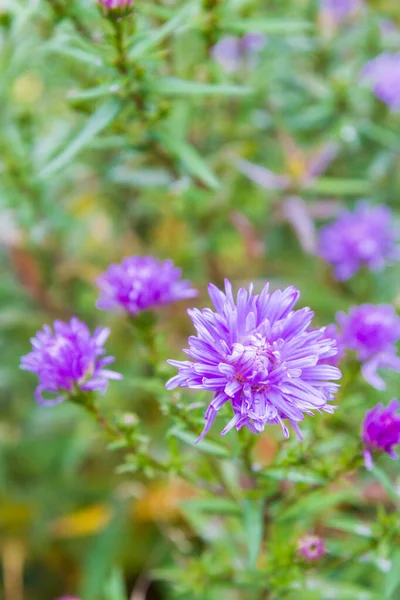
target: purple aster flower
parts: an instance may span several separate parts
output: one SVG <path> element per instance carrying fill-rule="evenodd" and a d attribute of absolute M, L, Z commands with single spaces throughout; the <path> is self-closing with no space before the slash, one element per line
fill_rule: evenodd
<path fill-rule="evenodd" d="M 396 343 L 400 338 L 400 319 L 391 305 L 379 305 L 365 304 L 350 308 L 349 314 L 338 313 L 337 320 L 342 329 L 340 345 L 357 353 L 357 357 L 362 363 L 362 373 L 366 381 L 376 388 L 381 390 L 385 388 L 385 384 L 376 371 L 381 368 L 386 368 L 400 371 L 400 359 L 397 355 Z"/>
<path fill-rule="evenodd" d="M 39 383 L 35 391 L 35 398 L 40 405 L 48 406 L 62 402 L 66 397 L 76 395 L 79 390 L 86 391 L 100 391 L 103 395 L 107 389 L 109 379 L 122 379 L 122 375 L 113 371 L 103 368 L 115 361 L 113 357 L 105 357 L 104 344 L 110 333 L 108 328 L 97 328 L 92 336 L 86 324 L 74 317 L 67 323 L 58 320 L 54 321 L 54 333 L 48 324 L 31 339 L 33 351 L 21 358 L 21 369 L 30 371 L 38 375 Z M 44 392 L 57 396 L 50 399 L 43 398 Z"/>
<path fill-rule="evenodd" d="M 100 295 L 96 305 L 99 309 L 125 311 L 133 315 L 145 310 L 151 309 L 177 301 L 195 297 L 198 291 L 193 289 L 189 281 L 181 280 L 182 270 L 174 266 L 171 260 L 162 261 L 150 256 L 139 257 L 134 256 L 126 258 L 119 264 L 112 264 L 103 275 L 98 278 L 97 283 L 100 289 Z"/>
<path fill-rule="evenodd" d="M 399 456 L 392 447 L 400 443 L 400 408 L 400 404 L 397 399 L 393 399 L 386 408 L 381 403 L 366 413 L 365 419 L 363 424 L 362 439 L 365 446 L 364 453 L 365 466 L 370 471 L 373 465 L 372 458 L 372 452 L 375 450 L 387 453 L 391 458 L 395 459 Z"/>
<path fill-rule="evenodd" d="M 345 211 L 338 217 L 336 221 L 322 228 L 320 232 L 319 243 L 319 255 L 334 267 L 335 276 L 339 281 L 350 279 L 363 265 L 374 271 L 383 269 L 389 260 L 399 260 L 399 247 L 396 243 L 396 237 L 392 224 L 392 214 L 389 208 L 383 205 L 372 207 L 368 203 L 362 202 L 356 205 L 354 212 Z"/>
<path fill-rule="evenodd" d="M 316 535 L 311 534 L 307 534 L 301 538 L 298 543 L 297 550 L 300 555 L 307 561 L 315 561 L 319 559 L 326 554 L 326 550 L 324 540 L 320 537 Z"/>
<path fill-rule="evenodd" d="M 167 389 L 186 387 L 214 392 L 214 397 L 205 415 L 206 425 L 199 439 L 203 438 L 212 425 L 221 407 L 227 402 L 232 406 L 233 416 L 220 435 L 224 435 L 234 427 L 238 430 L 245 426 L 255 433 L 262 432 L 267 424 L 280 424 L 286 437 L 290 434 L 283 420 L 289 420 L 297 434 L 301 438 L 298 422 L 303 421 L 304 415 L 323 410 L 332 413 L 335 408 L 327 403 L 333 399 L 338 385 L 329 380 L 337 380 L 342 376 L 338 368 L 320 363 L 337 353 L 335 342 L 325 336 L 324 329 L 309 331 L 313 315 L 309 308 L 293 311 L 300 293 L 293 287 L 268 293 L 268 283 L 260 294 L 252 294 L 252 284 L 248 290 L 240 289 L 235 303 L 230 282 L 225 280 L 225 294 L 213 285 L 209 284 L 209 295 L 217 311 L 192 309 L 188 311 L 198 335 L 189 338 L 189 349 L 185 350 L 191 361 L 168 361 L 178 369 L 178 374 L 167 383 Z"/>
<path fill-rule="evenodd" d="M 266 42 L 266 36 L 258 33 L 250 33 L 240 38 L 232 36 L 227 36 L 220 40 L 211 50 L 212 55 L 215 61 L 219 63 L 224 70 L 230 73 L 237 71 L 242 64 L 253 66 L 255 57 L 262 49 Z"/>
<path fill-rule="evenodd" d="M 362 72 L 362 77 L 372 88 L 374 93 L 379 99 L 390 107 L 394 111 L 400 111 L 400 52 L 395 53 L 383 53 L 367 63 Z"/>

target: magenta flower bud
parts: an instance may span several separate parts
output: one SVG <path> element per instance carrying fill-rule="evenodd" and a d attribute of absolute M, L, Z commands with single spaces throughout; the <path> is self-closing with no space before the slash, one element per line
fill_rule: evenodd
<path fill-rule="evenodd" d="M 44 406 L 58 404 L 68 397 L 77 395 L 79 391 L 98 391 L 103 394 L 107 391 L 108 379 L 122 379 L 122 375 L 105 368 L 114 361 L 113 357 L 105 356 L 104 344 L 110 333 L 109 329 L 99 327 L 91 334 L 86 324 L 74 317 L 67 323 L 58 320 L 54 321 L 54 333 L 50 326 L 46 325 L 31 340 L 33 351 L 26 355 L 21 357 L 21 369 L 31 371 L 39 377 L 39 384 L 34 392 L 37 403 Z M 44 398 L 43 393 L 51 394 L 49 399 Z"/>
<path fill-rule="evenodd" d="M 298 543 L 297 550 L 300 555 L 307 561 L 315 561 L 319 559 L 326 554 L 326 550 L 324 540 L 320 537 L 316 535 L 311 534 L 307 534 L 301 538 Z"/>
<path fill-rule="evenodd" d="M 97 0 L 98 4 L 103 10 L 105 14 L 109 14 L 119 16 L 123 16 L 127 14 L 132 11 L 133 5 L 133 0 Z"/>
<path fill-rule="evenodd" d="M 138 257 L 134 256 L 126 258 L 119 264 L 111 264 L 106 272 L 98 278 L 97 283 L 100 293 L 96 306 L 102 310 L 111 310 L 119 312 L 126 312 L 134 316 L 142 311 L 155 309 L 163 305 L 197 296 L 197 290 L 193 289 L 189 281 L 181 279 L 182 271 L 174 265 L 171 260 L 161 261 L 151 256 Z"/>
<path fill-rule="evenodd" d="M 365 202 L 359 202 L 353 212 L 345 211 L 333 223 L 321 228 L 319 239 L 319 255 L 333 266 L 336 279 L 340 281 L 349 279 L 357 273 L 363 266 L 373 271 L 382 270 L 389 262 L 400 258 L 396 235 L 392 225 L 392 214 L 389 208 L 383 205 L 371 206 Z"/>
<path fill-rule="evenodd" d="M 398 455 L 395 451 L 393 447 L 400 443 L 400 404 L 397 399 L 393 399 L 386 408 L 381 403 L 366 413 L 365 419 L 363 424 L 362 439 L 365 447 L 364 452 L 365 467 L 369 470 L 372 468 L 372 451 L 386 452 L 392 459 L 397 459 Z"/>
<path fill-rule="evenodd" d="M 178 387 L 214 392 L 214 397 L 205 414 L 205 427 L 199 439 L 203 438 L 214 422 L 221 407 L 225 404 L 231 405 L 233 417 L 222 431 L 222 436 L 234 427 L 239 431 L 244 425 L 254 433 L 262 432 L 267 424 L 280 424 L 286 438 L 290 434 L 284 422 L 288 421 L 301 439 L 299 424 L 306 414 L 323 411 L 332 413 L 335 408 L 328 403 L 333 399 L 338 387 L 333 381 L 340 379 L 341 373 L 339 369 L 322 361 L 337 354 L 336 342 L 326 336 L 325 329 L 310 330 L 313 314 L 309 308 L 293 310 L 300 294 L 294 287 L 269 293 L 267 283 L 260 294 L 253 294 L 253 285 L 248 290 L 240 289 L 235 300 L 230 282 L 225 279 L 225 294 L 210 283 L 209 294 L 216 310 L 207 309 L 188 311 L 198 334 L 189 338 L 189 349 L 185 351 L 190 360 L 182 361 L 167 361 L 178 369 L 178 374 L 167 383 L 167 389 Z"/>

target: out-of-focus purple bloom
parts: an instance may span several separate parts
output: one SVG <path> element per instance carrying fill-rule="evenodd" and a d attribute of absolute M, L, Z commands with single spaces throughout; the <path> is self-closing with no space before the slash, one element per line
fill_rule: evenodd
<path fill-rule="evenodd" d="M 79 391 L 100 391 L 103 395 L 107 389 L 109 379 L 122 379 L 122 375 L 104 367 L 114 362 L 114 357 L 105 357 L 104 344 L 108 337 L 110 332 L 107 328 L 97 328 L 92 335 L 87 325 L 74 316 L 69 323 L 57 320 L 54 323 L 54 334 L 50 326 L 46 325 L 31 340 L 33 351 L 21 358 L 21 368 L 35 373 L 39 379 L 39 384 L 35 391 L 36 401 L 41 405 L 47 406 L 60 403 L 68 396 L 76 395 Z M 48 400 L 43 397 L 44 392 L 55 396 Z"/>
<path fill-rule="evenodd" d="M 267 38 L 263 34 L 255 33 L 250 33 L 240 38 L 232 36 L 226 36 L 214 45 L 211 51 L 213 59 L 220 64 L 226 72 L 232 73 L 238 70 L 242 65 L 249 66 L 253 66 L 256 55 L 261 51 L 265 44 Z"/>
<path fill-rule="evenodd" d="M 344 211 L 335 222 L 324 227 L 320 230 L 319 245 L 319 255 L 334 267 L 335 277 L 339 280 L 346 280 L 351 278 L 363 265 L 374 271 L 383 269 L 389 261 L 399 259 L 399 247 L 396 242 L 396 237 L 392 224 L 392 213 L 388 207 L 381 205 L 373 207 L 363 202 L 357 205 L 354 212 Z"/>
<path fill-rule="evenodd" d="M 305 560 L 310 561 L 315 561 L 319 559 L 326 554 L 326 550 L 324 541 L 321 537 L 312 534 L 308 534 L 299 539 L 297 548 L 298 552 Z"/>
<path fill-rule="evenodd" d="M 366 413 L 365 419 L 363 424 L 362 439 L 365 446 L 364 453 L 365 466 L 369 471 L 372 467 L 372 452 L 375 450 L 387 453 L 391 458 L 396 459 L 398 456 L 393 447 L 400 443 L 400 408 L 400 404 L 397 399 L 393 399 L 386 408 L 381 403 Z"/>
<path fill-rule="evenodd" d="M 361 0 L 321 0 L 321 9 L 323 12 L 331 17 L 331 19 L 338 23 L 342 22 L 344 20 L 353 14 L 362 4 Z"/>
<path fill-rule="evenodd" d="M 284 199 L 282 207 L 282 214 L 285 219 L 293 228 L 301 245 L 305 252 L 312 254 L 316 253 L 317 245 L 317 236 L 314 221 L 311 216 L 306 203 L 300 196 L 290 196 Z"/>
<path fill-rule="evenodd" d="M 112 264 L 103 275 L 98 278 L 97 284 L 100 289 L 100 295 L 96 305 L 99 309 L 125 311 L 133 315 L 145 310 L 151 309 L 180 300 L 191 298 L 197 296 L 197 290 L 193 289 L 189 281 L 181 279 L 182 271 L 174 265 L 171 260 L 161 261 L 151 256 L 138 257 L 134 256 L 126 258 L 119 264 Z"/>
<path fill-rule="evenodd" d="M 400 111 L 400 52 L 395 53 L 383 53 L 367 63 L 362 72 L 362 77 L 372 88 L 374 93 L 381 101 L 385 103 L 394 111 Z"/>
<path fill-rule="evenodd" d="M 260 294 L 253 294 L 251 284 L 248 291 L 240 288 L 235 302 L 230 282 L 225 279 L 225 294 L 210 283 L 208 292 L 217 312 L 207 308 L 202 310 L 194 309 L 188 311 L 198 335 L 189 338 L 189 349 L 184 351 L 192 359 L 188 361 L 168 361 L 178 369 L 178 374 L 167 383 L 167 389 L 186 387 L 214 392 L 214 397 L 205 415 L 206 425 L 199 439 L 203 438 L 212 425 L 221 407 L 226 403 L 230 403 L 234 415 L 220 435 L 224 435 L 234 427 L 238 430 L 245 426 L 255 433 L 262 432 L 267 424 L 280 424 L 286 437 L 290 434 L 283 420 L 288 420 L 301 439 L 298 423 L 304 419 L 304 414 L 312 415 L 314 411 L 324 411 L 332 413 L 335 408 L 327 403 L 333 399 L 338 386 L 330 380 L 339 380 L 342 373 L 335 367 L 321 363 L 337 353 L 335 342 L 325 336 L 324 329 L 309 331 L 313 315 L 309 308 L 293 310 L 300 293 L 293 287 L 268 293 L 268 283 Z"/>
<path fill-rule="evenodd" d="M 334 366 L 338 366 L 345 353 L 342 340 L 342 337 L 339 332 L 336 324 L 329 324 L 325 329 L 324 335 L 331 340 L 333 340 L 336 342 L 337 352 L 334 356 L 331 356 L 321 361 L 321 363 L 330 365 Z"/>
<path fill-rule="evenodd" d="M 400 371 L 400 359 L 397 355 L 396 343 L 400 338 L 400 319 L 391 305 L 379 305 L 365 304 L 360 306 L 352 307 L 348 314 L 338 313 L 337 320 L 341 328 L 340 347 L 355 351 L 358 359 L 362 362 L 362 373 L 366 381 L 378 389 L 385 389 L 385 383 L 377 373 L 377 369 L 386 368 Z"/>
<path fill-rule="evenodd" d="M 128 11 L 132 8 L 133 4 L 133 0 L 97 0 L 99 5 L 102 7 L 105 13 L 112 12 L 121 12 L 123 13 Z"/>

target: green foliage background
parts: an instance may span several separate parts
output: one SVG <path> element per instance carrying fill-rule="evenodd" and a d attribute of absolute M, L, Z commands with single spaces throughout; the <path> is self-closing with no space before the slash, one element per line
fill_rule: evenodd
<path fill-rule="evenodd" d="M 207 453 L 170 434 L 171 403 L 208 402 L 188 391 L 182 398 L 164 392 L 162 382 L 171 375 L 165 359 L 178 356 L 191 330 L 183 302 L 165 308 L 160 312 L 157 341 L 157 379 L 150 379 L 140 345 L 122 318 L 95 310 L 95 279 L 109 264 L 129 255 L 146 253 L 174 260 L 201 291 L 196 306 L 207 305 L 206 282 L 221 284 L 226 276 L 238 287 L 253 280 L 258 288 L 267 279 L 275 288 L 293 284 L 301 289 L 301 304 L 313 307 L 318 325 L 333 321 L 336 311 L 364 301 L 399 303 L 399 266 L 376 275 L 362 273 L 345 286 L 335 283 L 327 266 L 304 250 L 286 211 L 288 196 L 320 225 L 331 215 L 362 198 L 391 206 L 398 222 L 400 183 L 400 121 L 359 82 L 364 63 L 383 51 L 399 51 L 400 33 L 383 34 L 382 19 L 400 23 L 398 0 L 370 1 L 363 11 L 337 29 L 323 20 L 317 3 L 310 0 L 153 1 L 135 0 L 134 13 L 119 23 L 106 18 L 94 3 L 85 0 L 19 1 L 0 3 L 0 305 L 0 582 L 5 600 L 49 600 L 68 593 L 78 593 L 83 600 L 110 600 L 145 599 L 143 589 L 151 582 L 147 598 L 239 598 L 386 600 L 399 598 L 398 464 L 382 460 L 374 478 L 361 469 L 345 474 L 341 470 L 358 451 L 359 424 L 367 407 L 398 394 L 398 378 L 391 376 L 387 391 L 377 393 L 356 377 L 343 389 L 336 416 L 321 415 L 305 423 L 306 442 L 300 446 L 294 437 L 284 443 L 274 430 L 264 433 L 254 452 L 263 469 L 262 497 L 267 497 L 266 540 L 260 555 L 256 546 L 263 519 L 257 493 L 240 506 L 222 495 L 204 458 Z M 33 400 L 34 376 L 18 370 L 19 357 L 29 351 L 29 338 L 45 323 L 75 315 L 91 324 L 108 324 L 113 331 L 107 346 L 125 380 L 113 383 L 102 402 L 107 415 L 135 412 L 154 452 L 161 457 L 168 451 L 195 468 L 216 487 L 214 502 L 173 473 L 160 480 L 116 469 L 122 462 L 120 451 L 106 452 L 106 441 L 86 414 L 66 403 L 54 409 L 38 408 Z M 228 74 L 209 55 L 212 45 L 224 35 L 261 31 L 269 37 L 256 66 Z M 301 566 L 292 557 L 297 538 L 312 529 L 327 537 L 329 554 L 321 568 Z M 240 441 L 233 432 L 221 446 L 216 423 L 207 454 L 224 456 L 220 474 L 228 487 L 239 478 L 236 462 Z M 236 166 L 242 157 L 290 179 L 286 190 L 264 189 L 249 181 Z M 335 158 L 317 178 L 305 180 L 307 164 L 327 146 L 334 149 Z M 202 409 L 195 413 L 198 425 L 202 420 Z"/>

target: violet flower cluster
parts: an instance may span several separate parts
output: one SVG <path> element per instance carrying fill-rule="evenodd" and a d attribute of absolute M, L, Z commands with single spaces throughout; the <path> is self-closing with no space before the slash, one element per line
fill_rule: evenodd
<path fill-rule="evenodd" d="M 380 55 L 368 62 L 365 66 L 361 75 L 363 80 L 370 85 L 376 97 L 389 106 L 392 111 L 400 111 L 400 52 L 392 53 L 387 52 Z"/>
<path fill-rule="evenodd" d="M 358 272 L 360 268 L 364 266 L 373 271 L 382 270 L 389 261 L 400 259 L 399 247 L 397 243 L 397 237 L 392 225 L 392 214 L 389 208 L 383 205 L 372 207 L 367 202 L 358 203 L 353 212 L 345 211 L 338 217 L 336 221 L 322 228 L 320 232 L 319 243 L 319 255 L 333 266 L 335 277 L 340 281 L 349 279 Z"/>
<path fill-rule="evenodd" d="M 110 333 L 109 329 L 98 327 L 92 335 L 86 324 L 74 317 L 67 323 L 58 320 L 54 321 L 54 332 L 48 324 L 31 339 L 33 351 L 21 358 L 21 368 L 35 373 L 39 379 L 39 384 L 35 391 L 35 397 L 38 404 L 46 406 L 57 404 L 69 397 L 77 395 L 81 391 L 100 391 L 103 395 L 107 389 L 109 379 L 122 379 L 122 375 L 105 368 L 114 361 L 113 357 L 105 356 L 104 344 Z M 51 398 L 45 398 L 43 394 L 50 394 Z"/>
<path fill-rule="evenodd" d="M 189 338 L 189 349 L 185 351 L 191 360 L 169 362 L 178 369 L 178 374 L 167 383 L 167 389 L 178 387 L 206 390 L 214 393 L 214 397 L 205 414 L 205 427 L 199 439 L 203 438 L 210 429 L 221 407 L 228 402 L 234 414 L 220 435 L 225 434 L 234 427 L 238 430 L 245 426 L 255 433 L 262 432 L 267 424 L 280 424 L 286 438 L 289 433 L 284 421 L 288 420 L 301 439 L 301 433 L 297 424 L 304 419 L 305 414 L 313 415 L 314 411 L 333 412 L 334 408 L 329 402 L 333 399 L 338 387 L 333 381 L 341 378 L 341 371 L 336 367 L 322 362 L 337 353 L 336 342 L 326 337 L 324 328 L 317 330 L 310 330 L 313 314 L 309 308 L 293 310 L 300 293 L 293 287 L 268 293 L 268 283 L 260 294 L 253 294 L 252 284 L 248 290 L 240 289 L 235 300 L 230 282 L 225 280 L 225 294 L 213 285 L 209 284 L 209 294 L 216 310 L 206 309 L 188 311 L 198 335 Z"/>
<path fill-rule="evenodd" d="M 266 36 L 258 33 L 249 33 L 241 38 L 230 36 L 225 37 L 215 44 L 211 51 L 212 56 L 217 63 L 228 73 L 232 73 L 238 70 L 242 65 L 249 66 L 254 66 L 257 53 L 261 51 L 266 42 Z"/>
<path fill-rule="evenodd" d="M 399 457 L 393 446 L 400 445 L 400 404 L 397 399 L 393 399 L 385 408 L 381 403 L 366 413 L 365 419 L 363 424 L 362 439 L 365 447 L 364 452 L 365 467 L 370 471 L 373 465 L 372 458 L 372 451 L 379 451 L 387 453 L 391 458 L 395 459 Z"/>
<path fill-rule="evenodd" d="M 182 271 L 174 265 L 171 260 L 161 261 L 151 256 L 133 256 L 124 259 L 120 264 L 112 264 L 103 275 L 98 278 L 97 283 L 100 290 L 100 295 L 96 305 L 99 309 L 125 312 L 136 316 L 139 312 L 151 309 L 177 301 L 192 298 L 197 295 L 197 290 L 193 289 L 189 281 L 181 279 Z"/>
<path fill-rule="evenodd" d="M 392 305 L 379 305 L 366 304 L 352 307 L 348 313 L 338 313 L 337 320 L 340 326 L 340 332 L 338 336 L 338 343 L 341 351 L 350 350 L 356 352 L 357 358 L 362 364 L 361 371 L 366 381 L 377 389 L 382 390 L 386 388 L 385 383 L 377 372 L 380 368 L 390 369 L 400 372 L 400 359 L 397 355 L 396 343 L 400 338 L 400 319 Z"/>
<path fill-rule="evenodd" d="M 315 561 L 319 559 L 326 554 L 326 550 L 324 540 L 320 537 L 316 535 L 311 534 L 307 534 L 301 538 L 298 543 L 297 550 L 300 555 L 307 561 Z"/>

